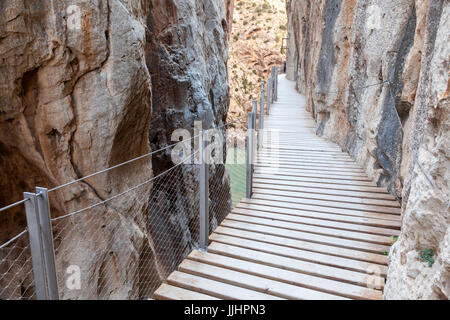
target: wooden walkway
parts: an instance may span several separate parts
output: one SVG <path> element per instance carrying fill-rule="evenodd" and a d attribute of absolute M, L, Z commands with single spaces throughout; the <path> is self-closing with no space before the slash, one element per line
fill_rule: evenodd
<path fill-rule="evenodd" d="M 244 199 L 212 234 L 207 252 L 194 251 L 155 293 L 157 299 L 361 299 L 381 299 L 387 271 L 387 257 L 382 253 L 389 250 L 393 237 L 399 235 L 400 223 L 400 206 L 385 188 L 378 188 L 353 160 L 337 146 L 320 138 L 315 135 L 315 125 L 309 113 L 304 110 L 305 99 L 295 91 L 293 82 L 288 81 L 283 74 L 279 80 L 279 99 L 271 108 L 270 116 L 266 116 L 264 128 L 271 130 L 278 130 L 279 134 L 265 139 L 256 164 L 252 199 Z"/>

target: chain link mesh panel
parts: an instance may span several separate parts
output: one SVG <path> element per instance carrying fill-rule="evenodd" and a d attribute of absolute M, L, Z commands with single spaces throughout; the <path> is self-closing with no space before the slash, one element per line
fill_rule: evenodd
<path fill-rule="evenodd" d="M 36 298 L 32 265 L 31 254 L 28 234 L 26 230 L 0 247 L 0 300 L 31 300 Z"/>
<path fill-rule="evenodd" d="M 95 185 L 105 185 L 105 181 L 116 179 L 107 169 L 85 180 L 80 179 L 49 191 L 51 208 L 53 237 L 59 295 L 60 299 L 106 300 L 111 299 L 147 299 L 152 297 L 153 293 L 179 265 L 191 251 L 199 246 L 200 234 L 199 212 L 200 196 L 198 152 L 191 155 L 192 160 L 197 157 L 196 162 L 173 165 L 169 159 L 170 150 L 164 150 L 169 168 L 156 168 L 140 174 L 133 173 L 125 176 L 126 183 L 115 183 L 110 190 L 101 190 Z M 210 233 L 214 230 L 232 209 L 245 195 L 246 167 L 245 132 L 233 135 L 234 142 L 223 151 L 223 162 L 209 165 L 209 205 Z M 0 249 L 0 299 L 36 299 L 28 234 L 24 233 Z M 131 161 L 130 168 L 112 168 L 116 170 L 133 170 Z M 124 178 L 124 171 L 119 175 Z M 153 178 L 148 176 L 153 171 Z"/>
<path fill-rule="evenodd" d="M 212 231 L 216 225 L 220 224 L 232 210 L 246 195 L 246 132 L 243 130 L 232 130 L 232 127 L 228 132 L 226 139 L 227 148 L 224 154 L 223 163 L 212 165 L 210 169 L 209 189 L 210 205 L 210 216 L 216 217 L 218 221 L 211 221 Z"/>
<path fill-rule="evenodd" d="M 53 218 L 53 228 L 59 293 L 61 299 L 150 299 L 154 291 L 192 250 L 198 245 L 199 233 L 199 205 L 198 164 L 180 164 L 172 167 L 149 181 L 135 182 L 136 186 L 121 193 L 112 199 L 103 201 L 98 205 L 88 205 L 86 210 L 79 210 L 60 218 Z"/>

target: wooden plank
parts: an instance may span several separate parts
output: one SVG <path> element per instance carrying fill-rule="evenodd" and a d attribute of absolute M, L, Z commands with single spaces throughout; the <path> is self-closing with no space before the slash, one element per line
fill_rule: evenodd
<path fill-rule="evenodd" d="M 369 212 L 390 214 L 393 215 L 400 215 L 401 211 L 400 208 L 388 207 L 384 207 L 372 205 L 339 202 L 335 201 L 329 201 L 318 199 L 311 198 L 307 198 L 307 194 L 303 197 L 286 197 L 278 195 L 274 195 L 268 194 L 262 191 L 263 189 L 253 193 L 253 198 L 258 199 L 270 200 L 274 201 L 290 203 L 294 203 L 315 205 L 325 207 L 338 208 L 354 210 Z"/>
<path fill-rule="evenodd" d="M 180 270 L 187 273 L 226 283 L 286 299 L 303 300 L 332 300 L 339 299 L 341 297 L 312 290 L 254 275 L 237 271 L 212 264 L 207 260 L 211 255 L 207 253 L 203 254 L 198 251 L 193 251 L 187 260 L 183 261 L 180 266 Z M 207 259 L 200 259 L 205 256 Z"/>
<path fill-rule="evenodd" d="M 204 294 L 169 285 L 170 284 L 163 284 L 155 291 L 154 296 L 155 298 L 161 300 L 219 300 L 218 298 L 214 297 Z"/>
<path fill-rule="evenodd" d="M 280 146 L 308 147 L 318 148 L 317 147 L 329 149 L 329 150 L 342 152 L 340 148 L 333 144 L 328 142 L 322 141 L 299 141 L 294 137 L 286 135 L 281 135 L 275 132 L 278 130 L 271 130 L 269 129 L 265 131 L 269 133 L 264 137 L 263 142 L 269 145 L 276 144 Z M 276 136 L 273 134 L 276 133 Z"/>
<path fill-rule="evenodd" d="M 293 166 L 300 165 L 304 165 L 312 167 L 318 167 L 320 168 L 329 166 L 331 168 L 343 168 L 363 170 L 355 164 L 350 162 L 346 162 L 335 160 L 309 160 L 304 159 L 288 158 L 280 156 L 275 154 L 270 156 L 265 156 L 258 153 L 257 161 L 263 164 L 266 163 L 273 163 L 274 156 L 281 164 L 286 165 Z"/>
<path fill-rule="evenodd" d="M 341 154 L 343 153 L 340 148 L 336 148 L 336 150 L 324 150 L 320 148 L 308 148 L 292 147 L 292 149 L 289 145 L 278 147 L 280 146 L 272 145 L 266 145 L 265 148 L 266 149 L 270 151 L 294 152 L 301 151 L 315 152 L 316 153 L 332 155 L 333 154 Z"/>
<path fill-rule="evenodd" d="M 302 217 L 301 216 L 287 215 L 277 212 L 273 213 L 271 212 L 267 212 L 251 209 L 234 208 L 232 213 L 249 216 L 295 223 L 331 228 L 336 229 L 360 232 L 370 234 L 388 236 L 398 236 L 400 232 L 397 230 L 392 229 L 368 226 L 350 223 L 345 223 L 341 222 Z"/>
<path fill-rule="evenodd" d="M 282 237 L 312 242 L 345 248 L 352 249 L 380 254 L 385 251 L 389 251 L 390 247 L 386 245 L 376 244 L 363 241 L 344 239 L 331 236 L 319 235 L 317 234 L 274 227 L 272 227 L 244 222 L 225 219 L 221 225 L 227 227 L 241 230 L 257 232 Z"/>
<path fill-rule="evenodd" d="M 239 221 L 243 222 L 275 227 L 288 230 L 292 230 L 306 232 L 334 237 L 342 239 L 346 239 L 362 241 L 390 246 L 392 242 L 392 238 L 391 237 L 368 234 L 360 232 L 336 229 L 337 228 L 324 227 L 320 227 L 312 225 L 307 225 L 305 224 L 288 222 L 277 220 L 257 217 L 232 213 L 228 215 L 226 219 L 229 220 Z"/>
<path fill-rule="evenodd" d="M 321 193 L 330 192 L 336 195 L 344 195 L 349 194 L 355 196 L 380 199 L 395 200 L 393 196 L 376 187 L 369 187 L 346 185 L 340 185 L 321 183 L 314 183 L 298 181 L 281 180 L 269 179 L 254 177 L 254 183 L 260 187 L 269 186 L 273 186 L 281 190 L 285 190 L 287 189 L 295 191 L 308 192 L 308 191 Z"/>
<path fill-rule="evenodd" d="M 387 213 L 392 213 L 400 214 L 400 205 L 397 201 L 393 200 L 386 200 L 374 199 L 358 197 L 353 197 L 349 194 L 348 196 L 334 195 L 325 195 L 318 193 L 304 192 L 292 190 L 293 191 L 285 190 L 279 190 L 275 188 L 260 188 L 254 187 L 253 190 L 258 193 L 264 194 L 277 195 L 285 197 L 294 198 L 305 198 L 310 199 L 325 200 L 329 202 L 336 202 L 349 203 L 361 205 L 366 205 L 374 210 L 373 211 L 380 212 L 377 210 L 382 209 L 385 213 L 384 209 L 387 207 L 392 208 L 398 208 L 398 210 L 392 211 L 388 210 Z"/>
<path fill-rule="evenodd" d="M 246 210 L 251 210 L 263 212 L 276 213 L 298 217 L 321 219 L 332 222 L 334 221 L 369 226 L 384 228 L 392 231 L 396 231 L 400 229 L 401 225 L 400 221 L 385 220 L 381 219 L 342 215 L 307 211 L 303 210 L 299 210 L 291 208 L 275 207 L 264 205 L 259 205 L 255 200 L 249 203 L 247 198 L 237 204 L 235 209 Z"/>
<path fill-rule="evenodd" d="M 279 175 L 275 174 L 267 174 L 259 173 L 255 172 L 254 176 L 255 178 L 270 179 L 285 181 L 300 182 L 323 183 L 327 183 L 327 184 L 340 186 L 343 185 L 359 186 L 372 187 L 378 188 L 375 183 L 366 181 L 357 181 L 349 179 L 335 179 L 323 177 L 317 177 L 309 175 L 304 175 L 300 177 L 288 176 Z M 379 188 L 380 192 L 388 193 L 387 190 L 385 192 L 383 188 Z"/>
<path fill-rule="evenodd" d="M 328 154 L 330 155 L 318 154 L 313 152 L 309 152 L 305 151 L 299 152 L 267 151 L 263 149 L 259 149 L 258 155 L 265 157 L 270 157 L 277 156 L 281 158 L 287 159 L 298 160 L 310 161 L 316 159 L 320 161 L 338 161 L 342 163 L 355 164 L 357 163 L 350 157 L 342 154 Z"/>
<path fill-rule="evenodd" d="M 277 157 L 281 161 L 288 163 L 298 163 L 311 164 L 317 162 L 317 164 L 329 164 L 343 166 L 353 167 L 361 169 L 361 167 L 356 164 L 353 160 L 345 158 L 329 157 L 317 156 L 295 155 L 289 155 L 276 153 L 272 153 L 268 154 L 261 151 L 258 154 L 258 159 L 263 160 L 269 160 L 273 158 L 273 157 Z"/>
<path fill-rule="evenodd" d="M 288 169 L 276 167 L 272 167 L 262 166 L 258 164 L 255 164 L 255 170 L 259 172 L 268 173 L 282 174 L 292 176 L 301 176 L 302 173 L 328 177 L 346 178 L 350 178 L 355 180 L 368 181 L 372 181 L 363 173 L 342 172 L 336 171 L 318 170 L 313 168 L 303 167 L 304 168 L 299 167 L 295 169 Z"/>
<path fill-rule="evenodd" d="M 279 149 L 283 151 L 298 152 L 305 148 L 311 148 L 314 150 L 318 148 L 324 151 L 329 152 L 343 153 L 341 148 L 334 144 L 329 142 L 309 140 L 305 139 L 306 140 L 298 142 L 298 138 L 305 138 L 312 137 L 313 131 L 312 133 L 309 129 L 295 133 L 294 132 L 294 136 L 282 133 L 281 134 L 279 128 L 266 128 L 265 131 L 268 132 L 264 140 L 264 150 L 270 150 Z M 297 139 L 293 138 L 297 134 Z"/>
<path fill-rule="evenodd" d="M 274 157 L 280 162 L 292 165 L 310 165 L 323 166 L 329 165 L 335 167 L 344 167 L 348 168 L 363 169 L 352 161 L 345 161 L 345 159 L 340 159 L 317 157 L 313 157 L 305 158 L 302 156 L 299 157 L 295 156 L 290 157 L 285 155 L 277 154 L 276 153 L 268 155 L 258 153 L 257 160 L 262 161 L 260 162 L 267 161 L 272 161 Z"/>
<path fill-rule="evenodd" d="M 279 153 L 265 153 L 261 151 L 258 154 L 258 159 L 265 160 L 269 160 L 275 157 L 279 159 L 284 162 L 291 163 L 300 163 L 309 164 L 318 161 L 317 164 L 323 165 L 328 163 L 334 165 L 353 167 L 361 169 L 361 167 L 356 164 L 352 159 L 345 158 L 317 156 L 309 155 L 291 155 Z"/>
<path fill-rule="evenodd" d="M 265 144 L 265 148 L 268 149 L 274 150 L 275 149 L 294 151 L 299 150 L 304 150 L 302 149 L 306 148 L 309 150 L 316 150 L 326 152 L 342 152 L 342 149 L 336 146 L 322 145 L 315 146 L 314 144 L 306 145 L 307 146 L 301 145 L 292 145 L 288 143 L 284 143 L 283 141 L 273 139 L 272 141 L 277 143 L 270 143 L 270 141 Z M 273 130 L 275 133 L 276 129 L 275 128 L 271 130 Z"/>
<path fill-rule="evenodd" d="M 169 284 L 208 295 L 227 300 L 282 300 L 282 298 L 247 289 L 217 281 L 177 271 L 175 271 L 169 276 L 167 280 Z"/>
<path fill-rule="evenodd" d="M 356 163 L 347 153 L 339 152 L 325 153 L 312 150 L 289 150 L 273 149 L 269 149 L 264 147 L 258 151 L 260 152 L 258 153 L 267 155 L 278 154 L 283 156 L 296 157 L 308 157 L 324 159 L 344 159 Z"/>
<path fill-rule="evenodd" d="M 218 233 L 213 233 L 209 239 L 215 243 L 221 243 L 235 246 L 250 249 L 305 261 L 312 262 L 334 267 L 365 273 L 371 273 L 373 268 L 378 268 L 380 277 L 386 277 L 387 273 L 387 266 L 376 263 L 361 261 L 353 259 L 345 258 L 329 254 L 320 253 L 312 251 L 307 251 L 300 247 L 291 247 L 284 245 L 271 244 L 266 241 L 259 241 L 226 235 Z M 208 251 L 213 252 L 210 247 Z M 279 239 L 276 241 L 283 241 Z"/>
<path fill-rule="evenodd" d="M 335 160 L 324 161 L 305 160 L 287 159 L 275 154 L 269 157 L 264 157 L 259 154 L 256 160 L 258 164 L 265 165 L 269 164 L 271 165 L 274 163 L 274 159 L 276 159 L 278 164 L 288 167 L 304 167 L 320 169 L 324 168 L 337 169 L 341 169 L 354 170 L 365 174 L 364 170 L 355 164 L 348 162 L 343 162 Z"/>
<path fill-rule="evenodd" d="M 279 235 L 273 235 L 258 232 L 259 230 L 252 231 L 240 229 L 236 229 L 221 225 L 213 232 L 216 234 L 231 236 L 239 238 L 258 241 L 269 244 L 273 244 L 293 248 L 300 248 L 308 251 L 322 253 L 329 255 L 371 263 L 385 265 L 388 263 L 388 258 L 380 253 L 373 253 L 344 248 L 326 244 L 322 244 L 315 242 L 311 242 L 307 240 L 302 240 L 284 237 Z"/>
<path fill-rule="evenodd" d="M 363 181 L 370 182 L 369 178 L 361 175 L 350 175 L 352 174 L 344 175 L 325 173 L 319 171 L 307 170 L 290 170 L 271 168 L 261 167 L 255 166 L 255 173 L 260 174 L 276 175 L 280 176 L 297 177 L 307 177 L 319 179 L 320 178 L 333 179 L 340 180 Z"/>
<path fill-rule="evenodd" d="M 275 161 L 276 158 L 273 158 L 271 163 L 262 163 L 258 161 L 255 164 L 255 166 L 260 167 L 265 167 L 281 169 L 286 170 L 308 170 L 315 171 L 319 170 L 322 172 L 338 173 L 344 175 L 344 174 L 348 175 L 348 174 L 352 175 L 356 174 L 359 176 L 367 176 L 361 169 L 341 168 L 334 168 L 330 166 L 323 165 L 322 167 L 317 166 L 301 165 L 287 165 L 280 161 L 276 162 Z"/>
<path fill-rule="evenodd" d="M 315 205 L 303 204 L 284 202 L 280 202 L 262 199 L 251 198 L 251 199 L 244 198 L 240 201 L 243 203 L 256 204 L 277 208 L 292 208 L 292 209 L 308 211 L 312 212 L 329 213 L 338 215 L 358 217 L 378 219 L 383 220 L 401 222 L 401 217 L 397 215 L 382 213 L 369 212 L 359 211 L 348 209 L 334 208 Z"/>
<path fill-rule="evenodd" d="M 333 280 L 357 285 L 365 287 L 371 283 L 375 283 L 379 284 L 378 289 L 380 290 L 384 288 L 385 279 L 377 274 L 377 276 L 368 274 L 369 270 L 365 271 L 364 273 L 353 271 L 331 266 L 323 265 L 315 261 L 310 262 L 283 256 L 276 253 L 269 253 L 227 244 L 213 242 L 208 248 L 208 252 L 220 255 L 261 264 L 314 276 Z"/>
<path fill-rule="evenodd" d="M 206 261 L 210 264 L 266 278 L 314 290 L 320 291 L 353 299 L 370 299 L 377 300 L 382 298 L 382 291 L 370 289 L 359 286 L 337 281 L 309 275 L 260 264 L 238 259 L 197 251 L 193 251 L 189 257 L 189 259 L 200 261 Z"/>

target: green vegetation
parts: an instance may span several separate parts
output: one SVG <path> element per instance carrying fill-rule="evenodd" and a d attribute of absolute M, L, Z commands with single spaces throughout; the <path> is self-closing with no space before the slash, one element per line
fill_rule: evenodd
<path fill-rule="evenodd" d="M 395 243 L 398 239 L 398 236 L 391 236 L 392 239 L 391 246 L 395 244 Z M 380 253 L 387 256 L 389 255 L 389 251 L 385 250 L 384 250 Z"/>
<path fill-rule="evenodd" d="M 435 261 L 433 249 L 425 249 L 420 251 L 419 259 L 423 262 L 429 263 L 427 264 L 429 265 L 427 266 L 432 267 Z"/>
<path fill-rule="evenodd" d="M 397 242 L 398 238 L 398 236 L 392 236 L 391 238 L 393 239 L 391 245 L 391 246 L 395 244 Z"/>

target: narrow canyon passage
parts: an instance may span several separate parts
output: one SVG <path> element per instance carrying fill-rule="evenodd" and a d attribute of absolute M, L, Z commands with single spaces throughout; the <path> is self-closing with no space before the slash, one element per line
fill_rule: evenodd
<path fill-rule="evenodd" d="M 0 215 L 0 300 L 26 300 L 275 299 L 450 299 L 450 2 L 445 0 L 75 0 L 4 0 L 0 1 Z"/>
<path fill-rule="evenodd" d="M 264 117 L 265 138 L 257 154 L 252 197 L 243 199 L 213 232 L 206 252 L 195 250 L 188 257 L 155 293 L 157 299 L 239 299 L 244 300 L 263 299 L 321 299 L 381 299 L 386 276 L 388 258 L 382 253 L 388 251 L 400 228 L 400 205 L 386 188 L 377 187 L 350 157 L 335 144 L 317 137 L 315 133 L 315 124 L 310 113 L 305 110 L 305 97 L 297 93 L 293 82 L 280 75 L 278 99 L 270 108 L 270 114 Z"/>

